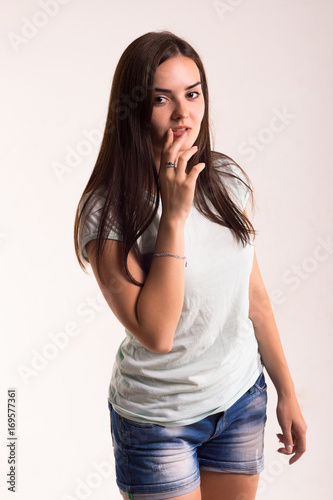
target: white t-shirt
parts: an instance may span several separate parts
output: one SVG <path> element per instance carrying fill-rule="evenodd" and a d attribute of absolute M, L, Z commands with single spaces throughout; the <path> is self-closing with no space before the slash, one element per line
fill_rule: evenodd
<path fill-rule="evenodd" d="M 184 254 L 188 260 L 185 270 L 185 291 L 182 312 L 175 332 L 172 350 L 168 353 L 154 353 L 148 350 L 125 328 L 126 337 L 117 351 L 110 383 L 108 399 L 119 414 L 134 421 L 155 423 L 164 426 L 189 425 L 211 414 L 226 410 L 253 385 L 263 369 L 252 322 L 249 318 L 249 279 L 252 268 L 254 253 L 253 241 L 245 246 L 238 242 L 229 228 L 210 221 L 193 206 L 185 223 L 184 236 Z M 103 201 L 103 196 L 97 198 L 92 211 L 86 220 L 80 238 L 80 244 L 83 254 L 87 258 L 84 247 L 90 240 L 96 238 L 100 212 Z M 137 241 L 142 254 L 153 254 L 162 210 L 161 202 L 158 211 L 153 221 Z M 225 183 L 232 198 L 243 211 L 250 193 L 243 183 L 231 177 L 223 176 Z M 108 238 L 123 240 L 119 227 L 109 233 Z M 247 182 L 239 168 L 235 165 L 228 167 Z"/>

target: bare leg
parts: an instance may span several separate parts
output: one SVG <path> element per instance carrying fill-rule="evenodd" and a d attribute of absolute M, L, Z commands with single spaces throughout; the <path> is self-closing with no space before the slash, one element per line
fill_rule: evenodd
<path fill-rule="evenodd" d="M 197 489 L 187 494 L 175 497 L 172 497 L 165 500 L 201 500 L 200 486 Z M 123 500 L 128 500 L 127 498 L 123 497 Z"/>
<path fill-rule="evenodd" d="M 202 500 L 254 500 L 256 495 L 259 478 L 259 474 L 249 475 L 250 474 L 227 473 L 217 472 L 202 470 L 200 474 L 201 478 L 201 488 Z"/>

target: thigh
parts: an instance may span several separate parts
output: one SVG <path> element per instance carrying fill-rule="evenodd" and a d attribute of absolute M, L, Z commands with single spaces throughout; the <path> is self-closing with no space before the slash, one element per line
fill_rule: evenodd
<path fill-rule="evenodd" d="M 258 484 L 260 474 L 249 475 L 247 474 L 227 473 L 215 472 L 207 470 L 202 470 L 200 474 L 201 476 L 201 500 L 254 500 L 256 495 Z"/>
<path fill-rule="evenodd" d="M 166 499 L 162 499 L 165 500 L 171 500 L 175 499 L 176 500 L 200 500 L 202 499 L 201 494 L 201 490 L 199 486 L 197 489 L 187 494 L 178 496 L 176 497 L 170 497 Z M 123 497 L 123 500 L 128 500 L 128 498 Z"/>

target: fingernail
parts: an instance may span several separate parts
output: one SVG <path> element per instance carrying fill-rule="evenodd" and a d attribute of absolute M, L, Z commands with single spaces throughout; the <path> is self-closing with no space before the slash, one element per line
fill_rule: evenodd
<path fill-rule="evenodd" d="M 287 445 L 289 446 L 286 446 L 286 449 L 288 453 L 292 452 L 293 448 L 291 445 Z"/>

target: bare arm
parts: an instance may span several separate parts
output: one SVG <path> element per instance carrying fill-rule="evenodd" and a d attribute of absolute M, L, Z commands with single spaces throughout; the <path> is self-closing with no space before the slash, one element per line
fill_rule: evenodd
<path fill-rule="evenodd" d="M 281 342 L 270 301 L 259 270 L 256 254 L 254 251 L 253 267 L 251 272 L 249 293 L 250 303 L 249 316 L 254 326 L 256 338 L 257 338 L 259 349 L 263 362 L 272 381 L 278 393 L 282 396 L 284 395 L 289 396 L 294 394 L 294 385 L 283 350 Z"/>
<path fill-rule="evenodd" d="M 97 281 L 107 302 L 117 318 L 134 337 L 145 347 L 152 352 L 161 353 L 168 353 L 172 347 L 174 335 L 182 309 L 184 297 L 184 261 L 173 257 L 153 257 L 148 275 L 146 275 L 130 252 L 128 262 L 129 269 L 134 278 L 144 283 L 143 287 L 139 287 L 131 282 L 125 274 L 124 264 L 122 254 L 122 242 L 109 239 L 106 243 L 101 262 L 101 271 L 104 284 L 98 278 L 95 257 L 96 241 L 92 240 L 87 244 L 86 249 L 89 260 Z M 174 161 L 180 149 L 182 142 L 182 138 L 177 138 L 174 143 L 172 134 L 167 137 L 163 152 L 159 176 L 162 198 L 162 213 L 154 253 L 173 253 L 180 256 L 184 256 L 184 226 L 192 205 L 196 180 L 200 172 L 204 168 L 204 164 L 195 165 L 189 174 L 185 173 L 188 160 L 196 150 L 191 148 L 183 152 L 178 158 L 177 169 L 165 168 L 165 161 Z"/>
<path fill-rule="evenodd" d="M 160 352 L 168 352 L 172 349 L 173 338 L 181 313 L 184 297 L 184 260 L 165 256 L 152 259 L 151 266 L 143 288 L 138 298 L 136 312 L 138 324 L 142 326 L 142 341 L 147 343 L 152 342 L 157 343 L 153 348 Z M 180 256 L 184 256 L 184 229 L 185 221 L 168 219 L 162 215 L 155 247 L 154 253 L 173 253 Z"/>
<path fill-rule="evenodd" d="M 307 427 L 298 404 L 295 392 L 294 384 L 292 380 L 282 346 L 269 298 L 266 291 L 259 269 L 256 254 L 254 254 L 253 266 L 250 279 L 249 296 L 250 303 L 249 316 L 253 324 L 256 338 L 258 342 L 258 347 L 265 367 L 277 391 L 278 396 L 277 417 L 283 433 L 277 435 L 280 441 L 284 443 L 284 447 L 277 450 L 281 453 L 286 454 L 295 453 L 289 462 L 291 464 L 298 460 L 306 450 L 306 438 L 305 436 Z"/>
<path fill-rule="evenodd" d="M 153 258 L 148 276 L 141 268 L 130 252 L 128 262 L 129 269 L 134 278 L 145 284 L 142 288 L 130 282 L 126 274 L 122 254 L 122 242 L 113 240 L 107 240 L 103 254 L 101 264 L 102 277 L 105 284 L 101 283 L 98 277 L 95 259 L 96 240 L 92 240 L 87 244 L 86 249 L 90 263 L 101 290 L 108 304 L 118 319 L 137 339 L 142 345 L 152 352 L 163 353 L 171 351 L 174 333 L 181 313 L 184 294 L 184 261 L 179 259 L 166 257 Z M 155 248 L 155 253 L 173 253 L 183 256 L 184 248 L 184 223 L 176 221 L 170 221 L 161 217 Z"/>

